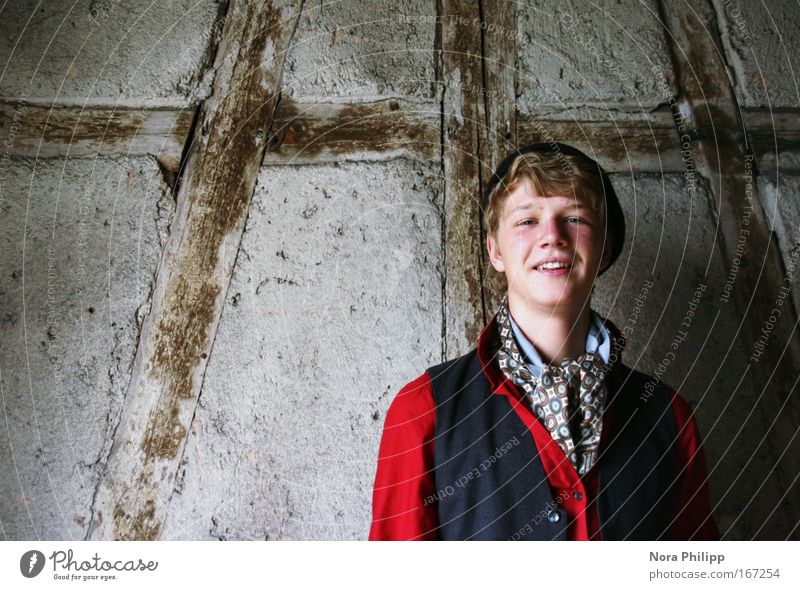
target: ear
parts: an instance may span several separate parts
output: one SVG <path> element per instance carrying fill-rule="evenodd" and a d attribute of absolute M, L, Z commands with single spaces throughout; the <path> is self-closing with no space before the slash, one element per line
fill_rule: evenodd
<path fill-rule="evenodd" d="M 503 261 L 502 254 L 496 241 L 493 235 L 490 232 L 487 236 L 487 249 L 489 256 L 490 262 L 497 272 L 501 273 L 505 272 L 505 267 Z"/>

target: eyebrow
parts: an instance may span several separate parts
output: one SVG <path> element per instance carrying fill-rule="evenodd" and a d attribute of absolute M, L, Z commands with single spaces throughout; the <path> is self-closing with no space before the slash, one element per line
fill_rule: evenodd
<path fill-rule="evenodd" d="M 527 203 L 517 207 L 511 211 L 512 214 L 521 211 L 532 209 L 541 209 L 541 206 L 537 206 L 531 203 Z M 573 203 L 565 207 L 567 209 L 592 209 L 589 206 L 582 203 Z"/>

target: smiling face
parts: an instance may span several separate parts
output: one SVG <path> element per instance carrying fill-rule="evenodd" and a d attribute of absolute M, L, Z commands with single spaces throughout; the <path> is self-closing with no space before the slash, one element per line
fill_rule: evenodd
<path fill-rule="evenodd" d="M 507 197 L 499 217 L 496 235 L 487 235 L 487 247 L 493 268 L 506 275 L 510 301 L 518 302 L 536 313 L 575 316 L 590 303 L 591 290 L 597 274 L 610 263 L 610 248 L 604 248 L 605 231 L 598 214 L 585 203 L 572 196 L 553 195 L 545 197 L 536 193 L 529 182 L 522 182 Z"/>

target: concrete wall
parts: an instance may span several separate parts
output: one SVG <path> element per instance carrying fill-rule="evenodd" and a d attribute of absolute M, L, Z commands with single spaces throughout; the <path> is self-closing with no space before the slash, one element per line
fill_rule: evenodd
<path fill-rule="evenodd" d="M 369 519 L 375 458 L 386 407 L 400 387 L 440 359 L 441 317 L 441 180 L 433 166 L 395 162 L 262 169 L 193 426 L 172 509 L 163 535 L 167 538 L 271 539 L 361 539 Z"/>
<path fill-rule="evenodd" d="M 435 55 L 431 50 L 435 27 L 436 4 L 425 0 L 404 0 L 388 3 L 383 0 L 349 0 L 342 2 L 312 0 L 306 2 L 294 40 L 294 46 L 288 56 L 284 74 L 284 91 L 290 96 L 328 100 L 339 98 L 351 102 L 379 96 L 403 96 L 429 99 L 434 97 L 435 78 Z"/>
<path fill-rule="evenodd" d="M 800 17 L 796 3 L 786 0 L 780 0 L 764 3 L 734 2 L 730 0 L 714 0 L 726 57 L 731 68 L 739 101 L 742 106 L 776 108 L 797 107 L 799 98 L 797 80 L 797 71 L 800 64 L 800 46 L 798 42 L 800 34 Z"/>
<path fill-rule="evenodd" d="M 5 539 L 82 539 L 86 536 L 92 500 L 111 445 L 130 376 L 143 316 L 148 312 L 154 278 L 175 205 L 156 157 L 22 158 L 13 155 L 18 131 L 12 124 L 0 129 L 0 353 L 0 383 L 5 426 L 0 441 L 0 521 Z M 16 106 L 21 118 L 31 111 L 29 104 L 128 107 L 188 106 L 208 95 L 208 82 L 202 82 L 209 44 L 218 27 L 218 2 L 175 1 L 165 3 L 80 0 L 42 3 L 8 2 L 0 13 L 0 97 Z"/>
<path fill-rule="evenodd" d="M 210 40 L 221 32 L 218 22 L 219 2 L 214 0 L 171 0 L 167 2 L 104 0 L 55 0 L 47 3 L 14 2 L 6 5 L 0 24 L 0 59 L 4 66 L 0 84 L 0 96 L 19 97 L 51 103 L 84 105 L 91 104 L 141 106 L 188 105 L 208 96 L 209 82 L 201 83 Z"/>
<path fill-rule="evenodd" d="M 81 539 L 85 536 L 90 506 L 125 393 L 136 348 L 141 319 L 148 309 L 154 275 L 174 204 L 153 158 L 109 158 L 101 160 L 13 160 L 4 186 L 0 235 L 3 255 L 0 259 L 0 362 L 4 424 L 0 460 L 0 519 L 8 539 Z"/>
<path fill-rule="evenodd" d="M 609 118 L 618 109 L 634 112 L 651 109 L 664 101 L 657 76 L 653 72 L 654 67 L 669 72 L 669 52 L 666 38 L 657 21 L 657 2 L 632 0 L 592 3 L 573 1 L 555 3 L 540 0 L 518 4 L 517 9 L 517 39 L 521 46 L 517 55 L 517 108 L 523 113 L 569 110 L 561 116 L 567 119 L 579 113 L 590 112 L 596 117 Z"/>
<path fill-rule="evenodd" d="M 401 386 L 441 360 L 444 186 L 440 161 L 395 160 L 262 167 L 161 539 L 365 539 L 369 527 L 371 492 L 379 440 L 387 408 Z M 0 524 L 5 539 L 80 539 L 86 536 L 92 498 L 111 445 L 174 205 L 169 184 L 154 155 L 35 159 L 4 154 L 0 146 L 0 390 L 6 427 L 0 437 Z M 621 327 L 631 327 L 625 363 L 649 373 L 658 372 L 693 404 L 707 445 L 716 518 L 730 538 L 747 539 L 760 530 L 763 514 L 746 508 L 756 492 L 762 505 L 775 505 L 787 482 L 771 481 L 772 448 L 753 448 L 745 436 L 766 427 L 762 417 L 748 412 L 758 388 L 730 368 L 744 365 L 746 354 L 733 308 L 719 300 L 727 269 L 720 248 L 712 194 L 702 181 L 690 190 L 681 173 L 643 174 L 633 170 L 612 176 L 628 218 L 627 245 L 618 263 L 598 283 L 594 307 Z M 226 5 L 211 0 L 119 3 L 110 0 L 7 5 L 0 13 L 0 98 L 63 105 L 88 104 L 136 108 L 197 106 L 212 91 L 208 68 Z M 550 2 L 517 3 L 517 107 L 521 114 L 545 114 L 554 119 L 610 120 L 624 114 L 645 119 L 677 87 L 657 2 Z M 359 102 L 392 95 L 437 105 L 436 3 L 428 0 L 323 2 L 307 1 L 284 70 L 284 93 L 299 101 Z M 788 0 L 762 5 L 712 0 L 742 107 L 800 107 L 794 77 L 781 74 L 797 63 L 797 6 Z M 787 158 L 774 174 L 758 179 L 759 199 L 772 220 L 787 268 L 799 253 L 798 158 Z M 699 285 L 705 286 L 687 337 L 670 363 L 663 361 Z M 0 128 L 0 142 L 12 139 L 9 130 Z"/>

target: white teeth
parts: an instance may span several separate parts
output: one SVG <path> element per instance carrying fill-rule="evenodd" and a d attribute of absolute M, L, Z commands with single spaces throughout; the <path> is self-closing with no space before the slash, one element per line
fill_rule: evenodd
<path fill-rule="evenodd" d="M 545 269 L 549 270 L 563 268 L 568 268 L 571 266 L 567 263 L 551 262 L 547 262 L 538 266 L 537 269 Z"/>

